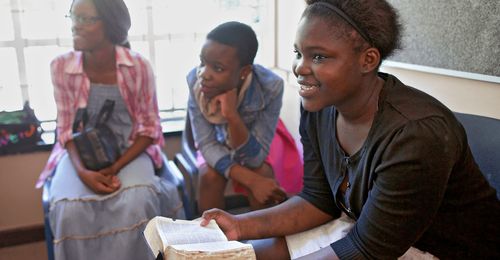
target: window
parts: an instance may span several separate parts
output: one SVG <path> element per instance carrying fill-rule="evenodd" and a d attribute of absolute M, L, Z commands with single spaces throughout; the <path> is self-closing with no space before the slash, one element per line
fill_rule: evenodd
<path fill-rule="evenodd" d="M 178 119 L 184 117 L 188 94 L 185 77 L 189 70 L 199 63 L 199 51 L 207 32 L 220 23 L 231 20 L 237 20 L 251 25 L 257 33 L 260 44 L 256 62 L 268 66 L 274 66 L 274 1 L 260 0 L 125 0 L 131 14 L 132 24 L 129 34 L 132 49 L 140 53 L 150 61 L 156 74 L 158 100 L 162 118 L 167 119 Z M 21 109 L 23 102 L 29 101 L 39 119 L 46 124 L 41 126 L 47 131 L 53 130 L 56 111 L 48 63 L 56 56 L 72 49 L 70 21 L 64 17 L 68 12 L 72 1 L 48 0 L 0 0 L 0 65 L 0 110 L 14 110 Z"/>

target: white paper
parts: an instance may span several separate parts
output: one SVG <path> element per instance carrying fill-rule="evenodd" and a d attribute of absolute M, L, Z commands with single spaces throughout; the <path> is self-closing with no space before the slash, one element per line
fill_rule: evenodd
<path fill-rule="evenodd" d="M 172 245 L 187 244 L 222 241 L 227 241 L 226 237 L 214 220 L 211 220 L 208 225 L 204 227 L 200 226 L 201 219 L 189 221 L 185 220 L 174 220 L 164 217 L 154 217 L 147 225 L 144 232 L 144 236 L 154 255 L 157 255 L 159 251 L 163 252 L 167 246 Z"/>
<path fill-rule="evenodd" d="M 215 242 L 203 243 L 189 244 L 175 245 L 171 245 L 171 247 L 177 250 L 195 251 L 206 252 L 216 252 L 232 250 L 240 248 L 251 248 L 253 247 L 249 244 L 245 244 L 237 241 L 224 241 L 220 242 Z"/>

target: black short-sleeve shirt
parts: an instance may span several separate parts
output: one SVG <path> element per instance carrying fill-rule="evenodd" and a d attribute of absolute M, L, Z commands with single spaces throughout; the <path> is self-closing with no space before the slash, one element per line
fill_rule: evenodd
<path fill-rule="evenodd" d="M 341 210 L 357 221 L 354 227 L 347 236 L 331 245 L 340 258 L 357 259 L 391 259 L 402 255 L 411 245 L 442 258 L 471 257 L 491 257 L 498 256 L 500 207 L 495 190 L 491 188 L 475 163 L 467 142 L 465 131 L 449 109 L 432 97 L 416 89 L 406 86 L 392 75 L 380 73 L 385 82 L 379 98 L 379 107 L 371 128 L 362 148 L 355 154 L 348 156 L 341 149 L 336 139 L 335 125 L 337 114 L 335 107 L 328 107 L 316 112 L 301 111 L 300 133 L 304 149 L 304 187 L 300 196 L 323 211 L 335 217 L 339 216 Z M 346 174 L 350 184 L 343 203 L 337 202 L 340 185 Z"/>

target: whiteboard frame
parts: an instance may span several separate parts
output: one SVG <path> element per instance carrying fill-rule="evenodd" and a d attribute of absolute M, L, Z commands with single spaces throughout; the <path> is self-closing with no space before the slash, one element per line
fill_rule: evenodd
<path fill-rule="evenodd" d="M 426 66 L 406 63 L 388 60 L 382 62 L 382 66 L 405 69 L 436 74 L 438 74 L 462 78 L 482 81 L 495 83 L 500 84 L 500 77 L 482 74 L 476 73 L 466 72 L 454 70 Z"/>

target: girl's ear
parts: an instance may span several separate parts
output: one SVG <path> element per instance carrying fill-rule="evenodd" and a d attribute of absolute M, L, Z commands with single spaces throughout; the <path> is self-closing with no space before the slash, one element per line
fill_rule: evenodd
<path fill-rule="evenodd" d="M 252 71 L 252 65 L 250 64 L 243 66 L 240 71 L 240 78 L 241 80 L 245 80 L 247 76 L 248 77 Z"/>
<path fill-rule="evenodd" d="M 369 49 L 364 50 L 360 57 L 361 59 L 362 72 L 365 73 L 369 73 L 378 68 L 380 61 L 380 53 L 378 49 L 373 47 L 367 48 Z"/>

